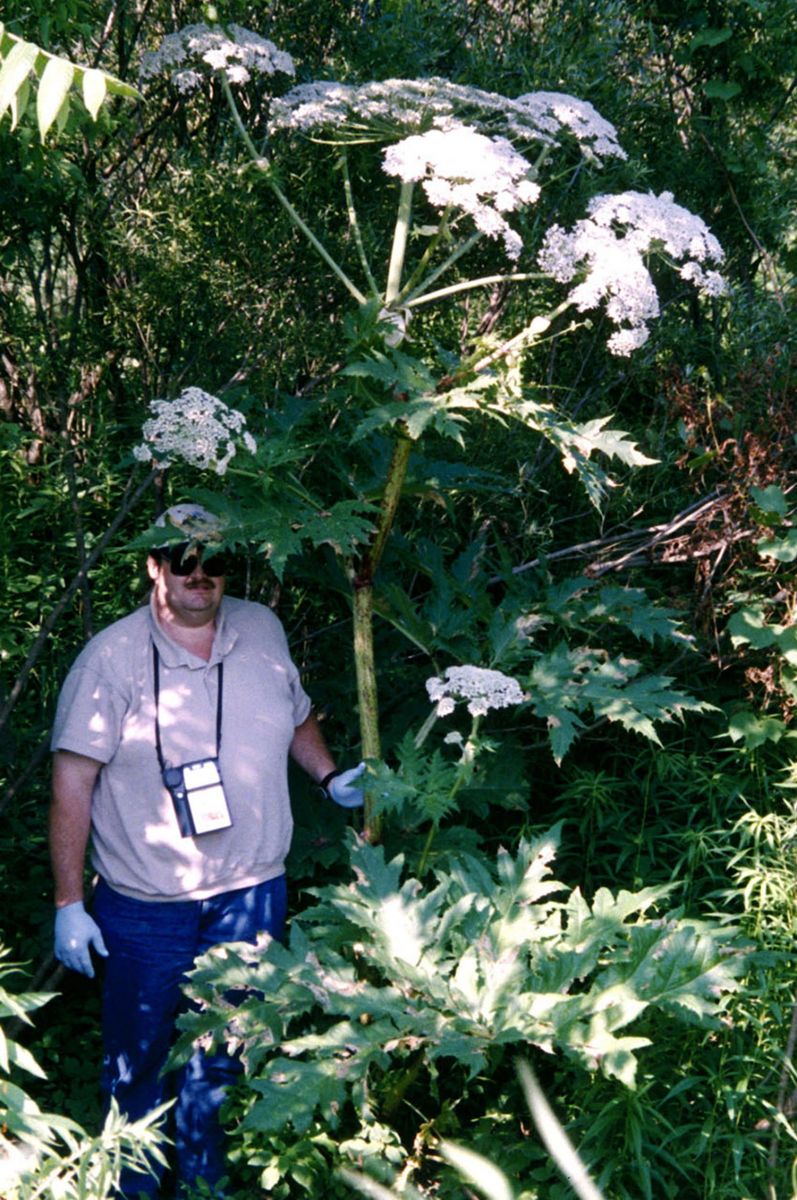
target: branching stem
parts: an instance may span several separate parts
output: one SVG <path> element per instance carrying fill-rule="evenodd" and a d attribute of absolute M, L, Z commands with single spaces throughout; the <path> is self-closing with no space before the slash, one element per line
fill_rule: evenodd
<path fill-rule="evenodd" d="M 241 118 L 226 76 L 222 71 L 221 79 L 236 128 L 244 143 L 252 159 L 253 163 L 263 174 L 270 188 L 289 216 L 291 220 L 307 239 L 359 305 L 365 304 L 367 299 L 346 274 L 300 215 L 273 177 L 271 161 L 259 153 Z"/>

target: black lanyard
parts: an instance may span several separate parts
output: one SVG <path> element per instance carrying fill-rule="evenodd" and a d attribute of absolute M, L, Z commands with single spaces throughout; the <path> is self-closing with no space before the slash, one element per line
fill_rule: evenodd
<path fill-rule="evenodd" d="M 155 702 L 155 726 L 156 748 L 159 764 L 162 773 L 166 768 L 162 748 L 159 718 L 160 672 L 160 657 L 157 647 L 153 641 L 154 692 Z M 222 722 L 223 700 L 223 661 L 218 662 L 218 685 L 216 723 L 216 760 L 219 756 Z"/>

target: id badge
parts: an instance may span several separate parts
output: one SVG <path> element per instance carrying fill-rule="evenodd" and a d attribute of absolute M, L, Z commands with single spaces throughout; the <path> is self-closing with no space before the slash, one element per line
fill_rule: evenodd
<path fill-rule="evenodd" d="M 227 828 L 233 825 L 216 759 L 207 759 L 183 765 L 182 770 L 186 804 L 194 834 L 198 835 Z"/>

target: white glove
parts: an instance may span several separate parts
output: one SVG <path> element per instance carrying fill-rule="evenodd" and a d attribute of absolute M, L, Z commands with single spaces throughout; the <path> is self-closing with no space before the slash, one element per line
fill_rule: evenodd
<path fill-rule="evenodd" d="M 335 774 L 325 785 L 328 795 L 335 803 L 344 808 L 355 808 L 362 807 L 364 803 L 364 795 L 362 787 L 354 783 L 363 774 L 366 764 L 361 762 L 357 767 Z"/>
<path fill-rule="evenodd" d="M 68 968 L 91 978 L 95 977 L 90 952 L 91 945 L 103 958 L 108 955 L 99 926 L 85 911 L 83 902 L 79 901 L 57 909 L 55 919 L 55 956 Z"/>

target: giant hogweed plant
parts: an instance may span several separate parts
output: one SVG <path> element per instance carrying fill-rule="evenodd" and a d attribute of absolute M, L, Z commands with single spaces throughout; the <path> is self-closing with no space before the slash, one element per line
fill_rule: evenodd
<path fill-rule="evenodd" d="M 634 1087 L 638 1061 L 662 1017 L 720 1029 L 727 1000 L 738 988 L 748 952 L 732 927 L 687 918 L 678 908 L 668 908 L 671 886 L 615 894 L 601 888 L 591 900 L 555 881 L 550 872 L 560 833 L 558 826 L 533 841 L 522 841 L 514 854 L 502 849 L 493 862 L 466 854 L 451 859 L 429 891 L 399 856 L 387 862 L 383 850 L 351 835 L 353 882 L 319 889 L 316 903 L 293 922 L 287 947 L 265 937 L 257 949 L 239 944 L 216 948 L 198 962 L 186 987 L 195 1009 L 182 1019 L 181 1055 L 196 1041 L 226 1043 L 243 1057 L 248 1081 L 236 1129 L 249 1163 L 260 1164 L 262 1185 L 283 1194 L 292 1163 L 344 1162 L 383 1155 L 401 1167 L 405 1183 L 437 1146 L 440 1130 L 458 1128 L 457 1108 L 471 1120 L 479 1081 L 533 1046 L 541 1066 L 552 1053 L 563 1054 L 577 1066 Z M 290 1155 L 278 1150 L 288 1136 L 294 1143 Z"/>
<path fill-rule="evenodd" d="M 349 304 L 344 361 L 329 366 L 341 421 L 329 423 L 322 437 L 336 442 L 335 459 L 352 493 L 343 499 L 316 494 L 301 477 L 301 461 L 320 452 L 274 421 L 250 467 L 243 458 L 230 466 L 236 497 L 223 500 L 229 539 L 257 543 L 280 574 L 289 555 L 308 545 L 332 544 L 350 580 L 362 753 L 371 764 L 381 761 L 381 746 L 374 635 L 377 572 L 404 493 L 411 454 L 431 435 L 466 444 L 472 418 L 517 422 L 555 447 L 566 470 L 578 474 L 592 502 L 599 505 L 612 482 L 601 461 L 612 458 L 631 467 L 651 462 L 605 415 L 578 422 L 549 403 L 542 403 L 524 373 L 524 352 L 537 343 L 574 333 L 600 308 L 612 329 L 608 349 L 622 358 L 643 345 L 660 305 L 649 266 L 653 257 L 673 266 L 685 284 L 710 297 L 722 292 L 721 248 L 702 220 L 676 204 L 672 196 L 627 191 L 594 195 L 583 217 L 566 228 L 551 217 L 578 177 L 626 158 L 614 128 L 587 102 L 559 93 L 537 92 L 511 98 L 441 79 L 385 81 L 354 85 L 329 80 L 299 84 L 263 109 L 263 88 L 296 72 L 291 57 L 263 37 L 237 26 L 194 25 L 170 36 L 142 62 L 142 87 L 177 89 L 190 113 L 209 91 L 225 99 L 244 162 L 262 181 L 335 279 Z M 341 207 L 328 226 L 314 225 L 286 190 L 279 167 L 298 138 L 333 159 L 341 184 Z M 472 339 L 462 350 L 449 319 L 462 299 L 498 286 L 522 290 L 512 330 Z M 392 232 L 376 230 L 373 197 L 359 197 L 350 162 L 354 147 L 379 161 L 385 202 L 396 196 Z M 586 680 L 611 673 L 602 656 L 560 659 L 551 678 L 559 693 L 582 691 Z M 180 437 L 170 450 L 146 435 L 138 454 L 163 466 L 180 459 Z M 365 803 L 369 838 L 380 836 L 375 788 Z M 381 477 L 375 477 L 376 441 L 388 448 Z M 201 421 L 186 424 L 188 439 L 204 436 Z M 563 751 L 577 727 L 571 716 L 560 747 Z M 342 236 L 352 249 L 346 259 L 335 253 Z M 228 465 L 226 433 L 220 454 L 210 456 Z M 358 215 L 367 198 L 368 222 Z M 573 712 L 566 699 L 558 709 Z"/>

